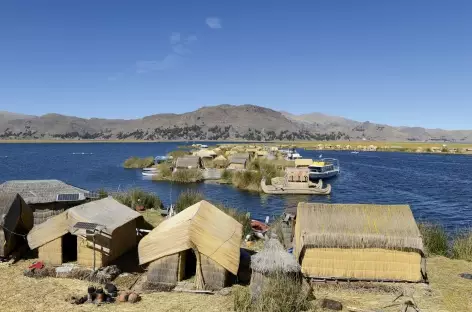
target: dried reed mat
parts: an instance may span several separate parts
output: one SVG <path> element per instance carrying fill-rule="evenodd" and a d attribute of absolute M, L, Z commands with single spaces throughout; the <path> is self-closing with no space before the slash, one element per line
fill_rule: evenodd
<path fill-rule="evenodd" d="M 276 272 L 289 273 L 299 273 L 301 269 L 300 266 L 293 255 L 286 252 L 281 244 L 277 238 L 273 233 L 272 236 L 265 244 L 263 249 L 258 253 L 251 257 L 251 269 L 264 274 L 268 274 Z"/>
<path fill-rule="evenodd" d="M 350 204 L 333 204 L 299 203 L 297 213 L 295 234 L 296 246 L 296 253 L 299 255 L 304 247 L 319 248 L 378 248 L 400 250 L 413 250 L 423 254 L 423 245 L 422 238 L 410 208 L 408 205 L 384 205 Z"/>
<path fill-rule="evenodd" d="M 120 270 L 115 265 L 111 266 L 105 267 L 95 271 L 89 269 L 77 268 L 72 269 L 71 272 L 58 274 L 55 267 L 47 266 L 41 269 L 25 270 L 24 275 L 28 277 L 38 278 L 51 277 L 56 277 L 77 279 L 97 283 L 104 284 L 108 283 L 112 281 L 120 274 Z"/>

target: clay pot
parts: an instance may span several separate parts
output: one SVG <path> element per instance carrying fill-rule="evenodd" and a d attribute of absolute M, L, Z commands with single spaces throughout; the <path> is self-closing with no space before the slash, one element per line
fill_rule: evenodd
<path fill-rule="evenodd" d="M 97 293 L 96 299 L 96 303 L 100 303 L 104 302 L 105 298 L 105 296 L 103 292 L 101 293 Z"/>
<path fill-rule="evenodd" d="M 139 295 L 133 292 L 133 293 L 130 294 L 128 298 L 128 302 L 132 303 L 136 303 L 140 299 Z"/>
<path fill-rule="evenodd" d="M 121 302 L 126 302 L 128 301 L 129 293 L 127 292 L 121 292 L 118 297 L 118 301 Z"/>

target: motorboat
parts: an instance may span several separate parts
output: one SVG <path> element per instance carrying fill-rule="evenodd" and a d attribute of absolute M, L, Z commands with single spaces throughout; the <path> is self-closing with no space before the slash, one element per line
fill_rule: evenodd
<path fill-rule="evenodd" d="M 143 168 L 142 171 L 142 175 L 145 176 L 154 176 L 158 174 L 158 169 L 154 167 L 149 167 L 151 168 Z"/>
<path fill-rule="evenodd" d="M 340 172 L 339 160 L 332 158 L 325 158 L 315 161 L 308 167 L 309 171 L 309 181 L 316 181 L 322 179 L 328 179 L 337 176 Z"/>

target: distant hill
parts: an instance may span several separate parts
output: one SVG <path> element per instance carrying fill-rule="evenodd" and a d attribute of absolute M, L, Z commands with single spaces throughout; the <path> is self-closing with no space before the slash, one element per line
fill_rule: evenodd
<path fill-rule="evenodd" d="M 225 105 L 203 107 L 195 111 L 182 114 L 158 114 L 145 117 L 141 119 L 126 120 L 93 118 L 87 119 L 56 114 L 49 114 L 41 116 L 33 116 L 4 112 L 0 112 L 0 139 L 95 139 L 172 140 L 327 140 L 357 140 L 361 139 L 401 141 L 410 140 L 438 140 L 462 142 L 472 142 L 472 131 L 468 130 L 460 131 L 451 131 L 413 127 L 395 127 L 367 122 L 360 122 L 343 118 L 316 113 L 301 115 L 295 115 L 253 105 Z"/>

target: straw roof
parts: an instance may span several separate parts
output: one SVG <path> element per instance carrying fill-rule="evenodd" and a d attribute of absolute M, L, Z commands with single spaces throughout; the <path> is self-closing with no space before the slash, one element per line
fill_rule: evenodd
<path fill-rule="evenodd" d="M 213 160 L 215 161 L 227 161 L 227 158 L 222 155 L 220 155 Z"/>
<path fill-rule="evenodd" d="M 212 150 L 203 149 L 198 151 L 192 154 L 195 156 L 197 156 L 203 158 L 211 158 L 215 156 L 216 156 L 216 152 L 215 152 Z"/>
<path fill-rule="evenodd" d="M 3 192 L 11 194 L 20 194 L 27 204 L 49 203 L 56 202 L 58 194 L 80 194 L 79 200 L 85 200 L 89 192 L 86 190 L 70 185 L 58 180 L 13 180 L 0 184 L 0 192 Z"/>
<path fill-rule="evenodd" d="M 177 158 L 176 163 L 176 167 L 179 168 L 199 168 L 200 166 L 200 157 L 198 156 L 184 156 L 186 157 L 181 157 Z"/>
<path fill-rule="evenodd" d="M 311 159 L 295 159 L 295 167 L 299 167 L 310 166 L 313 162 L 313 160 Z"/>
<path fill-rule="evenodd" d="M 333 204 L 299 203 L 297 211 L 295 234 L 296 252 L 299 256 L 304 248 L 379 248 L 403 250 L 410 249 L 423 253 L 423 247 L 422 238 L 410 208 L 408 205 L 379 205 L 357 204 Z"/>
<path fill-rule="evenodd" d="M 297 261 L 293 255 L 286 252 L 284 248 L 277 238 L 273 236 L 265 244 L 263 249 L 258 253 L 251 257 L 251 269 L 260 273 L 267 274 L 275 272 L 292 273 L 296 273 L 300 272 L 301 268 Z"/>
<path fill-rule="evenodd" d="M 233 158 L 244 158 L 248 160 L 250 159 L 250 157 L 249 153 L 237 153 L 235 155 L 234 153 L 231 157 L 231 158 L 235 157 Z"/>
<path fill-rule="evenodd" d="M 28 244 L 32 250 L 64 235 L 69 232 L 72 234 L 83 234 L 71 228 L 78 222 L 85 222 L 94 223 L 100 225 L 102 232 L 112 236 L 114 230 L 135 219 L 141 217 L 139 213 L 122 204 L 110 197 L 94 201 L 71 208 L 56 216 L 34 227 L 28 235 Z"/>
<path fill-rule="evenodd" d="M 242 230 L 242 225 L 234 219 L 210 203 L 203 200 L 189 207 L 178 214 L 163 222 L 141 240 L 138 247 L 139 257 L 139 261 L 141 265 L 188 249 L 195 248 L 201 253 L 217 263 L 233 274 L 237 274 L 239 265 Z"/>

